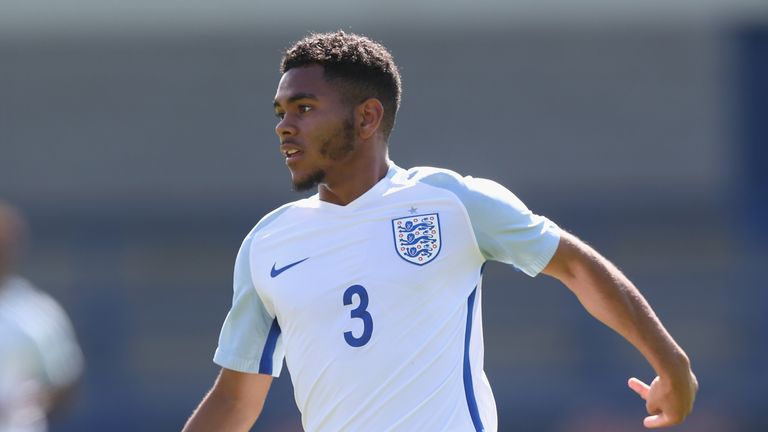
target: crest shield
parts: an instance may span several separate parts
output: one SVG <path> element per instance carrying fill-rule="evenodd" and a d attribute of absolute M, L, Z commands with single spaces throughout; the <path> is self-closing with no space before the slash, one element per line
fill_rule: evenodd
<path fill-rule="evenodd" d="M 393 237 L 396 251 L 401 258 L 410 263 L 417 265 L 424 265 L 435 259 L 439 253 L 441 248 L 441 235 L 439 217 L 438 213 L 431 213 L 429 214 L 415 215 L 392 219 Z"/>

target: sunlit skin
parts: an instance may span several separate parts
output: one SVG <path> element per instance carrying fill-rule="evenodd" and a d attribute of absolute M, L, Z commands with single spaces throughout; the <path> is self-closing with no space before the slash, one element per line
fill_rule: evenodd
<path fill-rule="evenodd" d="M 347 205 L 369 189 L 385 176 L 388 168 L 387 146 L 380 129 L 384 111 L 379 99 L 369 98 L 354 106 L 344 100 L 337 83 L 325 79 L 323 66 L 313 65 L 291 69 L 282 76 L 275 95 L 274 108 L 279 121 L 275 129 L 280 142 L 280 150 L 290 171 L 295 190 L 304 190 L 317 185 L 320 199 L 338 205 Z M 289 157 L 285 153 L 295 151 Z"/>

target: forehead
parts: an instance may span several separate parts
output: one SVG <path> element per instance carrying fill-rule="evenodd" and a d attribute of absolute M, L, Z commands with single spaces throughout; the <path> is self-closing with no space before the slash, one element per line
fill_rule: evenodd
<path fill-rule="evenodd" d="M 282 105 L 288 103 L 291 99 L 297 95 L 312 95 L 318 99 L 330 99 L 334 100 L 338 98 L 338 90 L 325 79 L 323 66 L 317 65 L 310 65 L 312 66 L 300 67 L 291 69 L 282 76 L 278 85 L 275 97 L 275 102 Z"/>

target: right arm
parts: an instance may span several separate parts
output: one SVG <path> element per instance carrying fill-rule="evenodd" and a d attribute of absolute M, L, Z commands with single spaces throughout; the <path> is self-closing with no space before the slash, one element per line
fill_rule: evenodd
<path fill-rule="evenodd" d="M 261 412 L 273 378 L 272 375 L 237 372 L 223 367 L 212 388 L 186 423 L 182 432 L 208 432 L 212 431 L 225 432 L 249 431 Z"/>

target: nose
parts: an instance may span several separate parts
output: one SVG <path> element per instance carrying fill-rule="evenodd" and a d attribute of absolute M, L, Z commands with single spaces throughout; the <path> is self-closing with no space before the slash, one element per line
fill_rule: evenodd
<path fill-rule="evenodd" d="M 275 131 L 279 138 L 283 139 L 290 136 L 294 136 L 297 134 L 297 130 L 296 126 L 292 123 L 288 114 L 285 114 L 283 118 L 279 121 L 275 128 Z"/>

